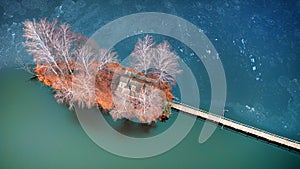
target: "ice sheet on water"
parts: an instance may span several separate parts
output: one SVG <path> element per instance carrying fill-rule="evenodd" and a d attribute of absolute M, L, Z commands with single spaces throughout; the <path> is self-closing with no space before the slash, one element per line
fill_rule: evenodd
<path fill-rule="evenodd" d="M 299 84 L 297 79 L 294 79 L 290 81 L 287 88 L 288 92 L 293 96 L 299 96 L 296 94 L 299 94 Z"/>
<path fill-rule="evenodd" d="M 268 115 L 268 113 L 265 109 L 263 105 L 259 103 L 254 103 L 253 105 L 249 104 L 241 105 L 243 104 L 237 103 L 236 103 L 233 108 L 235 112 L 239 113 L 240 116 L 247 119 L 249 121 L 250 121 L 254 122 L 258 124 L 262 124 L 267 121 L 266 120 Z"/>
<path fill-rule="evenodd" d="M 164 7 L 166 7 L 168 9 L 174 9 L 174 6 L 172 2 L 168 1 L 163 1 Z"/>
<path fill-rule="evenodd" d="M 24 7 L 31 10 L 34 9 L 38 9 L 42 11 L 46 11 L 48 8 L 47 9 L 48 5 L 48 1 L 46 0 L 22 0 L 22 2 L 21 2 Z"/>
<path fill-rule="evenodd" d="M 287 87 L 287 91 L 289 92 L 290 96 L 290 98 L 288 102 L 288 112 L 292 117 L 298 121 L 299 119 L 300 121 L 300 85 L 297 79 L 292 79 L 294 80 L 289 81 L 289 83 Z"/>
<path fill-rule="evenodd" d="M 104 25 L 104 20 L 105 16 L 108 16 L 101 7 L 98 3 L 95 3 L 87 4 L 85 0 L 80 0 L 76 1 L 70 0 L 64 0 L 60 5 L 56 6 L 53 14 L 52 15 L 53 18 L 59 18 L 62 22 L 66 22 L 72 25 L 72 29 L 76 32 L 80 32 L 82 34 L 86 36 L 89 36 L 103 25 Z"/>
<path fill-rule="evenodd" d="M 243 104 L 237 103 L 232 106 L 234 112 L 236 112 L 241 118 L 254 123 L 254 124 L 262 127 L 270 131 L 277 131 L 283 133 L 293 133 L 294 136 L 296 133 L 300 133 L 300 127 L 299 123 L 300 117 L 300 85 L 298 79 L 294 79 L 290 80 L 291 79 L 285 76 L 280 76 L 277 80 L 278 86 L 284 89 L 289 94 L 289 98 L 281 101 L 286 102 L 286 109 L 281 109 L 282 112 L 277 113 L 268 111 L 273 111 L 273 107 L 265 107 L 262 103 L 258 102 Z M 276 92 L 276 89 L 271 91 Z"/>
<path fill-rule="evenodd" d="M 121 5 L 123 1 L 124 0 L 110 0 L 110 4 L 113 5 Z"/>
<path fill-rule="evenodd" d="M 22 7 L 21 3 L 18 2 L 13 0 L 12 1 L 4 0 L 5 1 L 1 1 L 0 4 L 4 10 L 3 14 L 4 18 L 12 18 L 16 16 L 14 15 L 24 15 L 26 11 Z"/>
<path fill-rule="evenodd" d="M 288 77 L 284 76 L 280 76 L 278 79 L 278 83 L 283 87 L 287 87 L 289 83 L 289 81 Z"/>
<path fill-rule="evenodd" d="M 24 60 L 27 55 L 21 43 L 23 39 L 22 36 L 22 25 L 23 24 L 14 22 L 11 24 L 7 24 L 1 25 L 0 30 L 0 42 L 1 40 L 0 47 L 0 68 L 16 66 L 16 58 L 21 56 Z"/>

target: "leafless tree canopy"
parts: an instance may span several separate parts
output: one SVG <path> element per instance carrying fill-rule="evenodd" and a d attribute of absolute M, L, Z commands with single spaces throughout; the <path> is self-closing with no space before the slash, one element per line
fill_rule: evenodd
<path fill-rule="evenodd" d="M 126 94 L 121 92 L 116 93 L 114 100 L 114 104 L 115 106 L 110 112 L 111 116 L 115 119 L 125 118 L 129 119 L 133 119 L 135 118 L 139 120 L 139 121 L 143 123 L 147 123 L 156 122 L 160 115 L 162 114 L 163 106 L 166 101 L 165 102 L 165 97 L 162 91 L 158 89 L 154 89 L 152 90 L 142 90 L 139 94 L 135 95 L 131 93 Z"/>
<path fill-rule="evenodd" d="M 170 84 L 174 84 L 176 75 L 180 74 L 181 70 L 179 70 L 179 62 L 178 64 L 179 56 L 178 57 L 177 54 L 171 51 L 169 43 L 165 41 L 160 44 L 156 45 L 153 41 L 152 37 L 148 35 L 146 35 L 144 39 L 139 39 L 131 55 L 134 59 L 134 61 L 132 64 L 135 69 L 145 72 L 147 74 L 152 74 L 158 76 L 159 79 L 164 82 L 169 82 Z"/>
<path fill-rule="evenodd" d="M 36 64 L 35 71 L 40 81 L 53 88 L 57 102 L 67 104 L 71 107 L 77 105 L 83 108 L 85 107 L 90 108 L 99 104 L 98 99 L 109 95 L 102 92 L 111 90 L 110 83 L 103 83 L 100 87 L 95 85 L 96 79 L 102 73 L 105 78 L 102 77 L 102 82 L 111 78 L 106 74 L 108 65 L 117 64 L 117 53 L 110 50 L 95 48 L 85 44 L 87 40 L 83 35 L 72 33 L 70 25 L 64 23 L 60 23 L 56 20 L 50 22 L 45 19 L 43 19 L 38 22 L 34 21 L 24 21 L 24 34 L 25 40 L 24 45 L 27 49 L 28 53 L 33 55 Z M 139 92 L 131 93 L 133 92 L 126 93 L 117 91 L 113 92 L 113 105 L 110 111 L 111 116 L 115 119 L 125 118 L 130 119 L 137 119 L 141 122 L 146 123 L 156 122 L 163 112 L 164 106 L 167 102 L 166 93 L 157 86 L 150 86 L 142 88 Z M 147 35 L 144 39 L 139 39 L 131 55 L 134 59 L 133 68 L 147 75 L 151 75 L 163 83 L 173 84 L 175 81 L 175 77 L 180 71 L 178 68 L 178 57 L 174 52 L 170 51 L 170 46 L 168 42 L 164 41 L 163 43 L 156 45 L 151 36 Z"/>
<path fill-rule="evenodd" d="M 87 45 L 84 45 L 86 38 L 81 35 L 73 33 L 70 26 L 67 23 L 59 24 L 57 20 L 50 22 L 43 18 L 40 22 L 30 21 L 24 21 L 24 36 L 26 40 L 23 45 L 27 48 L 27 52 L 34 55 L 34 61 L 39 69 L 44 69 L 43 76 L 56 76 L 54 85 L 59 86 L 55 93 L 55 97 L 59 103 L 66 103 L 72 107 L 76 103 L 81 107 L 87 107 L 89 108 L 95 105 L 95 92 L 98 88 L 95 88 L 95 76 L 98 70 L 102 69 L 104 65 L 117 61 L 117 57 L 116 53 L 110 50 L 100 49 L 94 49 Z M 96 61 L 100 64 L 95 64 Z"/>

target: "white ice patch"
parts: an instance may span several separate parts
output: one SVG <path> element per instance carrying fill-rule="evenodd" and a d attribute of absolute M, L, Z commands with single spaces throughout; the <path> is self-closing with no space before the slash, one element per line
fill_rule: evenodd
<path fill-rule="evenodd" d="M 211 50 L 207 49 L 206 52 L 206 53 L 211 54 Z"/>

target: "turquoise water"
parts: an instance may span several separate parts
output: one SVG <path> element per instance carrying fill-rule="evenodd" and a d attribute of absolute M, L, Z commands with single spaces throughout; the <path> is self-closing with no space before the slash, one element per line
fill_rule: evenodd
<path fill-rule="evenodd" d="M 85 133 L 78 122 L 75 112 L 69 110 L 65 107 L 56 103 L 49 89 L 38 82 L 28 80 L 32 76 L 23 70 L 5 69 L 0 72 L 0 118 L 0 164 L 1 168 L 243 168 L 247 169 L 260 168 L 298 168 L 300 164 L 300 155 L 282 148 L 277 147 L 244 135 L 239 133 L 218 127 L 214 134 L 207 142 L 200 144 L 198 142 L 199 133 L 204 123 L 203 120 L 198 119 L 190 132 L 184 140 L 174 148 L 167 152 L 158 156 L 142 159 L 131 159 L 117 156 L 110 153 L 97 146 Z M 132 126 L 130 130 L 123 127 L 126 133 L 130 132 L 142 137 L 146 137 L 164 131 L 172 122 L 167 123 L 158 123 L 155 128 L 149 128 L 150 132 L 141 132 L 140 127 Z"/>

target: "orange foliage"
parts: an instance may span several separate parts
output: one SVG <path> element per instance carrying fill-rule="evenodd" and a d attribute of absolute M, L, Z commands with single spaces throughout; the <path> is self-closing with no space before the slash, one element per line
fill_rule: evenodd
<path fill-rule="evenodd" d="M 124 74 L 125 70 L 137 73 L 140 75 L 145 76 L 143 73 L 131 68 L 123 68 L 121 64 L 115 63 L 111 63 L 106 65 L 105 69 L 98 71 L 95 81 L 95 85 L 97 90 L 95 92 L 96 98 L 95 103 L 103 108 L 103 109 L 108 110 L 113 107 L 113 101 L 112 86 L 113 78 L 114 74 Z M 43 82 L 46 86 L 50 86 L 56 90 L 60 90 L 64 87 L 72 88 L 72 82 L 73 78 L 72 75 L 64 76 L 64 77 L 53 74 L 49 75 L 47 74 L 48 68 L 44 65 L 37 65 L 35 69 L 37 76 L 39 81 Z M 162 90 L 165 94 L 167 101 L 171 101 L 174 97 L 171 91 L 171 88 L 169 84 L 165 82 L 160 81 L 156 84 L 154 84 L 154 88 Z M 147 76 L 147 78 L 158 79 L 154 76 Z M 95 68 L 100 63 L 94 63 Z M 72 65 L 72 69 L 74 69 L 74 63 L 70 65 Z"/>

